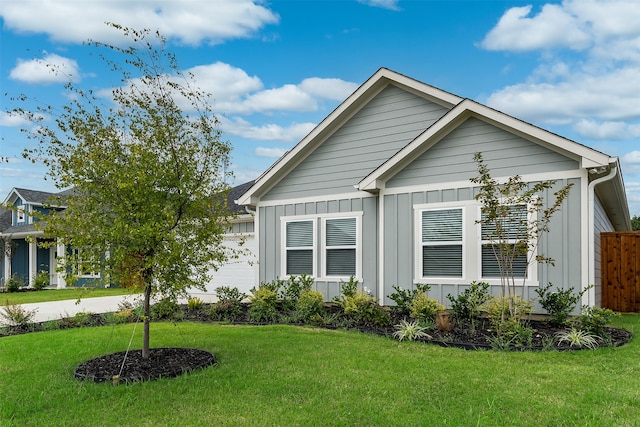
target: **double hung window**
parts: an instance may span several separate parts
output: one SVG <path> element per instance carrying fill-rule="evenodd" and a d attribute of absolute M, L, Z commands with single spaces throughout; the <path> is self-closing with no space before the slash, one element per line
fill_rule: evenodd
<path fill-rule="evenodd" d="M 422 277 L 463 277 L 463 208 L 457 208 L 453 209 L 425 210 L 421 211 L 421 228 L 420 243 L 422 254 Z"/>
<path fill-rule="evenodd" d="M 347 276 L 356 275 L 357 245 L 357 222 L 355 217 L 343 218 L 325 219 L 324 225 L 325 235 L 325 276 Z"/>
<path fill-rule="evenodd" d="M 311 217 L 297 218 L 291 217 L 283 219 L 283 236 L 284 248 L 282 270 L 285 275 L 292 275 L 307 274 L 315 277 L 328 278 L 346 278 L 353 276 L 360 277 L 360 215 L 352 216 L 339 216 L 335 214 L 326 214 Z"/>
<path fill-rule="evenodd" d="M 496 278 L 501 277 L 506 273 L 500 271 L 501 266 L 511 266 L 515 277 L 527 278 L 528 238 L 528 214 L 526 205 L 509 205 L 502 208 L 496 218 L 487 218 L 486 214 L 482 212 L 481 229 L 482 241 L 481 248 L 482 278 Z"/>
<path fill-rule="evenodd" d="M 285 223 L 286 228 L 285 247 L 286 256 L 285 265 L 285 275 L 297 275 L 301 274 L 314 275 L 314 251 L 315 241 L 314 237 L 315 233 L 314 220 L 305 220 L 303 221 L 290 221 Z"/>

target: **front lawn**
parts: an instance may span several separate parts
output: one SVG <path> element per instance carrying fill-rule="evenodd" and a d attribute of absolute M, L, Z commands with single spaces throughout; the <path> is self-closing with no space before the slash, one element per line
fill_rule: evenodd
<path fill-rule="evenodd" d="M 331 330 L 282 325 L 246 326 L 184 322 L 152 324 L 151 347 L 192 347 L 214 352 L 219 365 L 176 378 L 117 386 L 75 381 L 72 374 L 76 365 L 95 356 L 125 350 L 135 324 L 50 331 L 0 338 L 0 426 L 65 425 L 101 426 L 310 425 L 383 425 L 497 425 L 542 426 L 547 425 L 634 426 L 640 417 L 640 346 L 636 338 L 623 347 L 564 352 L 520 352 L 468 351 L 413 342 L 400 342 L 379 336 L 340 330 Z M 639 315 L 624 315 L 614 323 L 632 330 L 640 328 Z M 141 327 L 137 327 L 133 345 L 140 345 Z"/>
<path fill-rule="evenodd" d="M 14 304 L 23 304 L 67 300 L 71 300 L 81 298 L 86 298 L 110 296 L 127 295 L 131 293 L 131 290 L 126 288 L 67 288 L 63 289 L 50 289 L 38 291 L 15 292 L 7 293 L 6 292 L 0 293 L 0 306 L 4 306 Z"/>

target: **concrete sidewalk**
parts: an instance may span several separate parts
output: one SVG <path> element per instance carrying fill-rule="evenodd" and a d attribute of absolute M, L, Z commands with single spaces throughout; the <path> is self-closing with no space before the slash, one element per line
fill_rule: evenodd
<path fill-rule="evenodd" d="M 77 312 L 105 313 L 118 311 L 120 305 L 126 301 L 134 305 L 141 303 L 142 295 L 120 295 L 118 296 L 84 298 L 79 301 L 75 300 L 67 300 L 26 304 L 22 304 L 22 307 L 27 310 L 37 310 L 32 320 L 35 322 L 41 322 L 74 316 Z M 202 299 L 205 303 L 215 302 L 215 295 L 200 293 L 191 293 L 190 297 Z M 186 299 L 181 299 L 178 303 L 186 303 Z"/>

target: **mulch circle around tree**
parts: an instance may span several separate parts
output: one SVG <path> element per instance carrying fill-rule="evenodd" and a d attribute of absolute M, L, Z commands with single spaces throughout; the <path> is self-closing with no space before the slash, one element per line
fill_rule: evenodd
<path fill-rule="evenodd" d="M 77 367 L 74 375 L 76 379 L 98 382 L 111 382 L 115 384 L 154 380 L 161 378 L 172 378 L 188 372 L 216 364 L 215 356 L 207 351 L 190 348 L 152 348 L 148 359 L 142 358 L 142 350 L 131 350 L 127 352 L 120 352 L 102 356 L 86 361 Z"/>

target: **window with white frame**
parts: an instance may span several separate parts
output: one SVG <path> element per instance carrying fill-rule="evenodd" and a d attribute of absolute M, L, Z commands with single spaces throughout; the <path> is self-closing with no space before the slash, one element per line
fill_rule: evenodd
<path fill-rule="evenodd" d="M 314 220 L 309 220 L 289 221 L 285 222 L 285 275 L 296 275 L 303 274 L 314 275 L 314 248 L 315 244 L 314 233 Z"/>
<path fill-rule="evenodd" d="M 358 233 L 357 226 L 357 219 L 353 217 L 345 218 L 324 218 L 325 252 L 325 276 L 329 277 L 334 276 L 357 276 L 357 237 Z"/>
<path fill-rule="evenodd" d="M 463 277 L 464 254 L 463 247 L 463 208 L 452 208 L 449 209 L 422 210 L 420 214 L 421 223 L 420 244 L 421 249 L 422 277 Z"/>
<path fill-rule="evenodd" d="M 491 218 L 488 222 L 486 213 L 481 213 L 481 278 L 498 278 L 502 276 L 500 269 L 500 265 L 512 264 L 514 276 L 520 278 L 527 278 L 527 253 L 515 254 L 516 246 L 523 247 L 526 253 L 528 246 L 528 211 L 526 205 L 511 205 L 505 207 L 496 218 Z"/>
<path fill-rule="evenodd" d="M 17 208 L 16 215 L 16 219 L 17 223 L 22 223 L 26 222 L 26 219 L 25 206 L 21 206 Z"/>
<path fill-rule="evenodd" d="M 86 251 L 82 251 L 79 249 L 72 249 L 74 259 L 73 260 L 75 265 L 74 270 L 76 275 L 83 278 L 96 278 L 100 277 L 100 273 L 94 270 L 97 265 L 97 259 L 92 255 L 87 255 Z"/>

